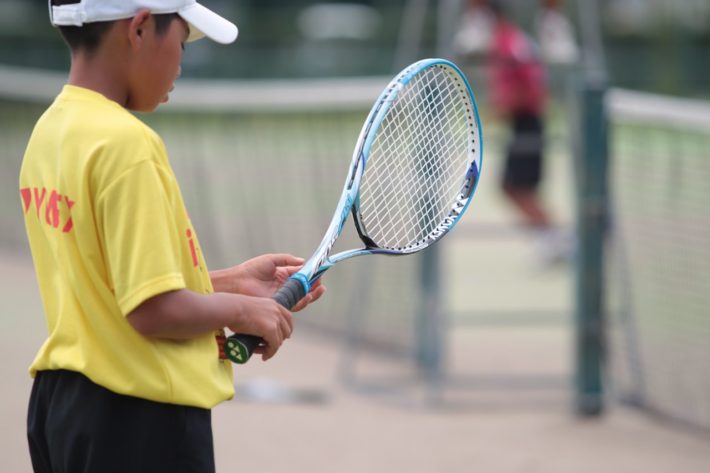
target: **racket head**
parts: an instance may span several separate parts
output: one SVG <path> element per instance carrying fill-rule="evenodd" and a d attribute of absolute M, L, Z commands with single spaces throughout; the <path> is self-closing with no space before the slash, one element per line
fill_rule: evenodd
<path fill-rule="evenodd" d="M 425 59 L 412 64 L 399 73 L 385 88 L 371 109 L 358 137 L 343 190 L 329 226 L 320 245 L 300 270 L 290 277 L 301 283 L 306 292 L 321 275 L 336 263 L 357 256 L 375 253 L 401 255 L 417 252 L 437 241 L 457 223 L 469 204 L 478 183 L 482 162 L 483 145 L 480 118 L 473 92 L 464 75 L 456 65 L 444 59 Z M 400 185 L 400 190 L 409 189 L 396 195 L 400 200 L 406 197 L 419 197 L 432 172 L 415 172 L 415 186 L 411 186 L 415 159 L 423 159 L 416 152 L 398 154 L 400 169 L 408 169 L 405 173 L 392 172 L 384 173 L 391 155 L 384 146 L 398 136 L 411 145 L 414 137 L 421 133 L 421 129 L 427 130 L 423 138 L 455 136 L 456 154 L 447 153 L 450 147 L 434 146 L 435 140 L 430 143 L 430 153 L 423 158 L 456 163 L 447 172 L 447 188 L 438 197 L 436 211 L 421 221 L 426 225 L 402 225 L 406 228 L 397 239 L 386 238 L 385 228 L 378 228 L 377 218 L 382 219 L 384 205 L 389 197 L 384 181 L 409 183 L 409 187 Z M 416 119 L 407 121 L 407 125 L 396 133 L 386 131 L 393 129 L 408 95 L 430 96 L 432 92 L 421 87 L 426 76 L 440 100 L 429 103 L 430 111 L 449 113 L 443 125 L 435 126 L 440 116 L 429 114 L 430 126 L 421 127 Z M 350 213 L 354 216 L 356 230 L 365 247 L 344 251 L 331 256 L 331 251 Z M 405 213 L 410 223 L 413 215 L 426 215 L 425 199 L 399 213 L 398 225 L 403 223 Z M 380 186 L 375 185 L 379 176 Z"/>
<path fill-rule="evenodd" d="M 408 254 L 422 250 L 440 239 L 457 223 L 468 206 L 477 186 L 482 165 L 483 147 L 481 122 L 473 91 L 461 70 L 452 62 L 442 59 L 425 59 L 407 67 L 391 81 L 374 106 L 359 138 L 355 153 L 360 159 L 361 173 L 352 211 L 357 230 L 369 253 Z"/>

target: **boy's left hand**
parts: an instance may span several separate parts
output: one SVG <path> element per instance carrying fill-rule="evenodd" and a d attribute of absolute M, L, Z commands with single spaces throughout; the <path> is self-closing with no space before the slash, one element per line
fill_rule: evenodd
<path fill-rule="evenodd" d="M 290 276 L 300 269 L 304 262 L 304 259 L 287 254 L 266 254 L 248 260 L 241 264 L 228 269 L 212 272 L 211 277 L 216 292 L 229 292 L 260 297 L 271 297 L 286 281 Z M 290 311 L 294 312 L 299 311 L 322 296 L 326 288 L 318 281 L 312 287 L 309 293 L 300 300 Z"/>

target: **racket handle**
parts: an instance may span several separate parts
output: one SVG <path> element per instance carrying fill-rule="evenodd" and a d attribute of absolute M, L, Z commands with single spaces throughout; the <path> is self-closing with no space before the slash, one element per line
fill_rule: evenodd
<path fill-rule="evenodd" d="M 254 335 L 236 334 L 232 334 L 225 342 L 225 352 L 228 358 L 233 362 L 239 364 L 243 364 L 247 362 L 257 347 L 263 342 L 262 338 Z M 272 297 L 277 303 L 290 310 L 299 300 L 305 296 L 305 289 L 300 281 L 293 279 L 289 279 Z"/>
<path fill-rule="evenodd" d="M 289 310 L 295 306 L 305 295 L 305 289 L 303 285 L 299 280 L 290 278 L 286 282 L 277 292 L 272 295 L 272 298 L 282 306 Z"/>

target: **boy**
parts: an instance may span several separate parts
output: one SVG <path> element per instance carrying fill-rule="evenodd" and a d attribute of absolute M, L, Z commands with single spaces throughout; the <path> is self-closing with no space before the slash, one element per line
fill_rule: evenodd
<path fill-rule="evenodd" d="M 37 124 L 27 147 L 19 180 L 27 233 L 50 333 L 29 369 L 34 379 L 28 417 L 28 439 L 35 472 L 213 472 L 214 468 L 210 408 L 233 396 L 232 368 L 220 351 L 219 340 L 224 338 L 223 328 L 264 338 L 265 344 L 259 351 L 265 361 L 273 356 L 292 331 L 291 313 L 269 297 L 303 261 L 290 255 L 264 255 L 229 269 L 209 273 L 160 138 L 128 111 L 152 111 L 167 98 L 180 71 L 183 43 L 205 36 L 224 44 L 236 40 L 237 26 L 191 0 L 50 0 L 50 17 L 70 47 L 72 63 L 68 83 Z M 325 289 L 319 285 L 294 308 L 299 310 L 322 295 Z"/>

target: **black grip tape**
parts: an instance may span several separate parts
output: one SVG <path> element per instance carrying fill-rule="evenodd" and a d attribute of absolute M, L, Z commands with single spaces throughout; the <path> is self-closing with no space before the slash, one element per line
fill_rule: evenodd
<path fill-rule="evenodd" d="M 301 282 L 295 279 L 288 279 L 287 282 L 271 297 L 284 307 L 290 310 L 299 301 L 305 296 L 305 291 Z"/>
<path fill-rule="evenodd" d="M 248 361 L 256 349 L 263 341 L 260 337 L 252 335 L 237 334 L 233 334 L 225 341 L 225 352 L 228 358 L 233 362 L 239 364 L 243 364 Z M 287 282 L 271 297 L 285 308 L 290 310 L 306 294 L 303 285 L 297 280 L 288 278 Z"/>

